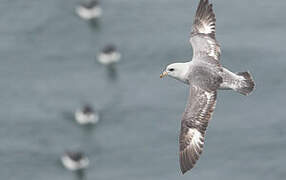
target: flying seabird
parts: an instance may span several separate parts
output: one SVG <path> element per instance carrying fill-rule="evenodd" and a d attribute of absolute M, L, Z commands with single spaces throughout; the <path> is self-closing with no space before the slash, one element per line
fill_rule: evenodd
<path fill-rule="evenodd" d="M 117 50 L 116 46 L 112 44 L 108 44 L 110 45 L 107 45 L 103 48 L 98 57 L 98 61 L 102 64 L 106 65 L 110 65 L 115 63 L 119 61 L 121 57 L 121 55 Z"/>
<path fill-rule="evenodd" d="M 92 107 L 90 105 L 86 105 L 81 109 L 76 110 L 75 115 L 75 119 L 79 124 L 84 125 L 91 124 L 95 124 L 99 121 L 99 117 L 98 113 L 94 111 Z"/>
<path fill-rule="evenodd" d="M 69 170 L 74 171 L 82 170 L 88 167 L 89 166 L 89 162 L 88 158 L 83 154 L 85 153 L 79 152 L 65 152 L 65 154 L 61 157 L 61 161 L 64 167 Z"/>
<path fill-rule="evenodd" d="M 183 114 L 181 124 L 181 130 L 179 138 L 180 152 L 180 167 L 183 174 L 192 169 L 202 153 L 207 126 L 213 112 L 216 104 L 217 90 L 222 90 L 231 89 L 244 95 L 249 95 L 253 90 L 255 85 L 251 75 L 249 72 L 234 73 L 220 65 L 220 58 L 221 52 L 220 47 L 215 37 L 216 21 L 212 6 L 208 0 L 200 0 L 196 13 L 191 33 L 190 42 L 193 48 L 193 60 L 185 63 L 176 63 L 168 65 L 164 72 L 159 77 L 169 76 L 182 82 L 189 85 L 190 89 L 190 93 L 185 111 Z"/>
<path fill-rule="evenodd" d="M 75 8 L 76 12 L 82 19 L 86 20 L 90 20 L 100 18 L 102 14 L 102 10 L 100 6 L 98 1 L 96 0 L 88 0 L 83 2 Z"/>

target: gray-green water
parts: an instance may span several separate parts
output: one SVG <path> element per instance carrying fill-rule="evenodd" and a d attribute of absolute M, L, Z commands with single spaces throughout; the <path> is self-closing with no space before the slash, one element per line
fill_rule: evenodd
<path fill-rule="evenodd" d="M 60 166 L 59 158 L 66 149 L 81 149 L 89 155 L 92 164 L 86 174 L 86 179 L 108 180 L 113 179 L 128 180 L 221 179 L 230 179 L 234 180 L 249 179 L 267 180 L 272 179 L 284 179 L 286 175 L 285 163 L 286 141 L 285 119 L 286 61 L 285 57 L 286 1 L 252 0 L 231 1 L 227 0 L 215 1 L 214 6 L 217 17 L 217 38 L 222 47 L 222 63 L 234 71 L 251 70 L 258 88 L 248 98 L 232 92 L 219 92 L 217 107 L 209 126 L 204 152 L 194 169 L 183 177 L 180 173 L 178 159 L 178 138 L 181 114 L 184 108 L 188 94 L 188 87 L 170 78 L 162 80 L 158 78 L 163 67 L 177 59 L 186 60 L 193 55 L 188 41 L 191 24 L 198 0 L 178 0 L 174 1 L 156 0 L 102 0 L 103 16 L 97 28 L 83 21 L 74 14 L 74 7 L 78 2 L 74 0 L 16 0 L 12 1 L 2 0 L 0 8 L 0 87 L 1 91 L 0 152 L 0 169 L 1 179 L 22 180 L 62 180 L 75 179 L 74 175 Z M 95 61 L 96 53 L 108 42 L 117 44 L 124 57 L 117 67 L 118 76 L 116 80 L 108 79 L 107 70 Z M 72 121 L 65 118 L 65 114 L 72 112 L 87 101 L 101 111 L 102 118 L 97 127 L 91 130 L 80 127 Z"/>

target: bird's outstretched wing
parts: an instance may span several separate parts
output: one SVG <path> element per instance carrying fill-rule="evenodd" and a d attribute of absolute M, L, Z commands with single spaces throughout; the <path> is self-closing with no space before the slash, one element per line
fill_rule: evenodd
<path fill-rule="evenodd" d="M 210 62 L 212 63 L 219 64 L 219 61 L 221 52 L 220 47 L 215 37 L 216 25 L 216 20 L 215 15 L 213 11 L 212 4 L 210 4 L 208 0 L 200 0 L 196 13 L 192 28 L 190 43 L 192 44 L 193 50 L 193 60 L 196 61 L 201 61 L 208 60 L 209 62 L 209 58 L 204 58 L 206 57 L 210 57 L 212 58 L 214 62 Z"/>
<path fill-rule="evenodd" d="M 194 85 L 190 85 L 190 93 L 188 101 L 181 123 L 181 130 L 179 139 L 180 147 L 180 164 L 181 170 L 183 174 L 189 170 L 193 168 L 200 155 L 202 152 L 204 143 L 204 139 L 207 126 L 215 107 L 216 101 L 216 91 L 206 91 L 199 87 Z"/>

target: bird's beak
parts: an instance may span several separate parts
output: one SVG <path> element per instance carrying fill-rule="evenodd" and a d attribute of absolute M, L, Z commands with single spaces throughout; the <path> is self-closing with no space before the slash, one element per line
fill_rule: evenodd
<path fill-rule="evenodd" d="M 160 74 L 160 78 L 162 78 L 168 75 L 168 74 L 165 70 L 164 72 Z"/>

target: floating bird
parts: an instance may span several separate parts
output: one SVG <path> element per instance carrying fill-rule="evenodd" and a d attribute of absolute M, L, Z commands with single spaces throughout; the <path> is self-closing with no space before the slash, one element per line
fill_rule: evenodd
<path fill-rule="evenodd" d="M 222 90 L 231 89 L 244 95 L 249 95 L 253 90 L 255 85 L 251 75 L 249 72 L 234 73 L 222 66 L 220 62 L 220 58 L 221 52 L 220 47 L 215 37 L 215 25 L 216 21 L 212 6 L 208 0 L 200 0 L 196 13 L 191 33 L 190 42 L 193 48 L 193 60 L 185 63 L 176 63 L 168 65 L 164 72 L 159 77 L 169 76 L 182 82 L 189 85 L 190 89 L 190 93 L 186 108 L 181 121 L 181 130 L 179 140 L 180 148 L 180 167 L 183 174 L 192 169 L 202 153 L 207 126 L 213 112 L 216 104 L 217 90 Z"/>
<path fill-rule="evenodd" d="M 96 0 L 89 0 L 81 3 L 81 4 L 76 7 L 76 12 L 82 19 L 87 20 L 91 20 L 100 18 L 102 14 L 102 10 L 100 6 L 98 1 Z"/>
<path fill-rule="evenodd" d="M 85 153 L 79 152 L 65 152 L 61 159 L 63 166 L 67 169 L 73 171 L 77 171 L 85 169 L 89 166 L 89 162 L 88 158 L 83 154 Z"/>
<path fill-rule="evenodd" d="M 111 65 L 119 61 L 121 57 L 121 55 L 117 50 L 116 46 L 111 44 L 110 44 L 106 46 L 105 46 L 100 53 L 98 57 L 98 61 L 102 64 L 107 65 Z"/>
<path fill-rule="evenodd" d="M 86 105 L 81 109 L 76 110 L 75 115 L 75 119 L 79 124 L 83 125 L 92 124 L 96 124 L 99 120 L 99 114 L 95 112 L 91 106 L 90 105 Z"/>

